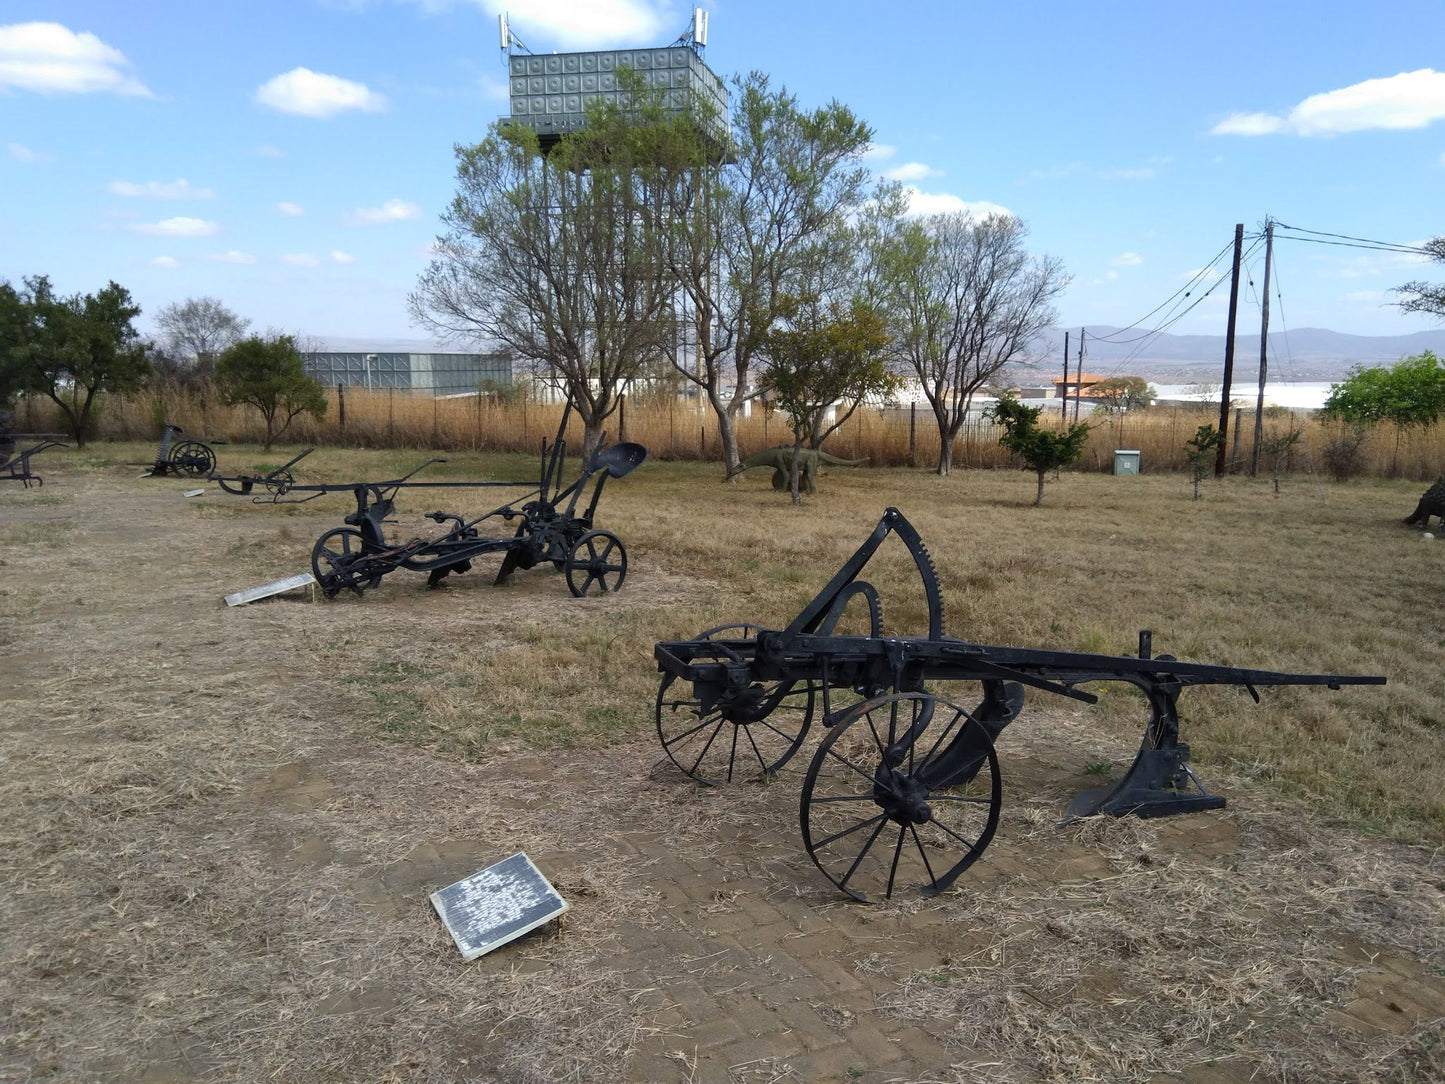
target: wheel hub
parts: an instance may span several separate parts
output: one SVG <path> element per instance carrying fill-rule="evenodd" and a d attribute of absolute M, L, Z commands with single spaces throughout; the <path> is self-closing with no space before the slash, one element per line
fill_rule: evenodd
<path fill-rule="evenodd" d="M 905 825 L 915 825 L 926 824 L 932 820 L 932 812 L 927 800 L 931 790 L 926 783 L 911 775 L 896 771 L 881 763 L 875 774 L 873 793 L 875 801 L 886 815 L 894 822 Z"/>

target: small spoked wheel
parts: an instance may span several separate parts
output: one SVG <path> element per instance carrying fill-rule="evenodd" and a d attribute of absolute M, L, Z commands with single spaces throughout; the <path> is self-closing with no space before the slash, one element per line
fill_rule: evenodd
<path fill-rule="evenodd" d="M 312 569 L 325 597 L 332 598 L 344 589 L 349 589 L 358 595 L 379 585 L 383 576 L 374 563 L 364 552 L 364 540 L 360 531 L 349 526 L 328 531 L 319 538 L 312 550 Z"/>
<path fill-rule="evenodd" d="M 595 585 L 604 594 L 619 590 L 625 579 L 627 568 L 627 555 L 621 539 L 609 532 L 597 530 L 586 533 L 573 546 L 565 563 L 565 573 L 569 589 L 575 597 L 585 597 Z"/>
<path fill-rule="evenodd" d="M 707 786 L 766 778 L 778 771 L 797 751 L 809 730 L 815 707 L 815 691 L 812 683 L 787 681 L 757 682 L 724 692 L 717 702 L 704 706 L 693 690 L 685 691 L 671 674 L 665 674 L 658 692 L 655 717 L 658 735 L 669 758 L 693 779 Z M 698 635 L 694 641 L 753 640 L 760 630 L 749 624 L 719 626 Z M 725 653 L 727 648 L 720 642 L 719 651 Z"/>
<path fill-rule="evenodd" d="M 183 441 L 172 448 L 169 460 L 170 468 L 176 473 L 196 477 L 209 474 L 215 468 L 217 460 L 213 450 L 205 443 L 198 441 Z"/>
<path fill-rule="evenodd" d="M 800 816 L 805 849 L 826 877 L 847 894 L 863 902 L 891 898 L 896 889 L 911 885 L 925 895 L 941 893 L 982 854 L 996 831 L 1001 803 L 1001 783 L 996 753 L 987 730 L 963 708 L 925 692 L 907 692 L 864 701 L 837 719 L 809 766 L 801 795 Z"/>

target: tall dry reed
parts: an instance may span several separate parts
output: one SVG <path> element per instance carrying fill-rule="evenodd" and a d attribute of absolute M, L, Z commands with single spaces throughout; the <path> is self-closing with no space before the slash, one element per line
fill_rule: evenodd
<path fill-rule="evenodd" d="M 286 443 L 376 448 L 409 447 L 443 450 L 533 451 L 555 435 L 563 407 L 524 399 L 509 402 L 485 397 L 439 398 L 419 391 L 347 389 L 327 391 L 328 409 L 323 418 L 298 417 L 280 440 Z M 1327 476 L 1353 443 L 1349 471 L 1360 476 L 1430 481 L 1445 472 L 1445 426 L 1405 430 L 1382 424 L 1356 437 L 1346 426 L 1319 420 L 1312 411 L 1265 410 L 1264 438 L 1301 428 L 1303 434 L 1279 463 L 1281 473 L 1315 472 Z M 181 426 L 189 437 L 258 443 L 265 432 L 259 413 L 247 407 L 225 407 L 215 394 L 166 389 L 104 398 L 95 418 L 94 436 L 106 440 L 157 439 L 164 421 Z M 1086 408 L 1079 417 L 1093 426 L 1078 469 L 1111 472 L 1116 449 L 1139 450 L 1144 472 L 1188 470 L 1184 446 L 1201 424 L 1218 424 L 1217 407 L 1166 406 L 1114 418 Z M 721 460 L 716 420 L 705 403 L 668 397 L 627 401 L 605 426 L 610 439 L 642 442 L 658 460 Z M 826 450 L 843 458 L 867 458 L 873 465 L 935 467 L 940 439 L 926 403 L 883 410 L 861 408 L 827 441 Z M 1006 468 L 1015 464 L 997 444 L 998 430 L 988 422 L 968 424 L 955 443 L 953 462 L 957 468 Z M 785 416 L 758 408 L 737 422 L 738 442 L 744 455 L 791 440 Z M 1231 415 L 1228 457 L 1234 470 L 1250 469 L 1255 411 L 1241 408 Z M 50 401 L 30 396 L 19 403 L 17 419 L 25 431 L 58 431 L 61 419 Z M 1261 454 L 1259 470 L 1266 475 L 1274 470 L 1273 456 Z M 580 442 L 582 425 L 573 418 L 568 441 Z"/>

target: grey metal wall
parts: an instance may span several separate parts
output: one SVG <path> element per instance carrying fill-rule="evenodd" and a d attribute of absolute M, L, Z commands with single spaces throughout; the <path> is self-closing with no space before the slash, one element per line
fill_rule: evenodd
<path fill-rule="evenodd" d="M 313 352 L 302 354 L 305 371 L 327 387 L 342 385 L 367 388 L 392 388 L 433 392 L 439 394 L 455 394 L 476 391 L 483 380 L 507 387 L 512 383 L 511 361 L 505 356 L 447 352 L 425 353 L 377 352 Z"/>
<path fill-rule="evenodd" d="M 724 125 L 728 114 L 728 89 L 689 46 L 677 45 L 666 48 L 510 56 L 511 120 L 531 127 L 541 135 L 562 135 L 584 127 L 586 108 L 591 101 L 618 102 L 616 69 L 623 66 L 639 72 L 649 85 L 663 90 L 665 107 L 680 110 L 693 104 L 708 103 Z"/>

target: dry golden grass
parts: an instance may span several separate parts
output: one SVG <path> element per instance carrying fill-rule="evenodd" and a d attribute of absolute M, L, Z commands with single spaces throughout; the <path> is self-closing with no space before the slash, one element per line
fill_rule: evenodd
<path fill-rule="evenodd" d="M 337 391 L 328 389 L 329 410 L 321 420 L 299 416 L 283 439 L 292 444 L 532 453 L 555 433 L 563 408 L 526 401 L 505 403 L 476 398 L 440 399 L 423 392 L 345 390 L 345 426 Z M 222 406 L 216 397 L 171 391 L 107 398 L 97 413 L 95 431 L 102 440 L 157 440 L 164 420 L 181 426 L 189 437 L 253 442 L 265 435 L 259 414 L 250 408 Z M 1139 449 L 1145 472 L 1170 472 L 1188 469 L 1184 446 L 1201 424 L 1218 422 L 1217 408 L 1159 407 L 1120 419 L 1086 411 L 1082 418 L 1094 426 L 1078 465 L 1079 470 L 1112 472 L 1115 448 Z M 612 438 L 644 442 L 657 460 L 721 460 L 721 448 L 712 411 L 698 401 L 652 398 L 632 401 L 606 423 Z M 1359 476 L 1433 481 L 1445 468 L 1445 426 L 1399 432 L 1383 424 L 1368 432 L 1358 449 Z M 910 462 L 910 411 L 907 407 L 886 411 L 861 409 L 827 442 L 829 452 L 845 458 L 868 458 L 874 466 L 904 466 Z M 1317 421 L 1311 413 L 1269 408 L 1263 429 L 1265 440 L 1300 426 L 1304 435 L 1280 466 L 1285 476 L 1329 475 L 1327 448 L 1346 432 L 1342 425 Z M 1001 468 L 1012 465 L 991 425 L 971 423 L 956 440 L 953 462 L 957 469 Z M 739 445 L 744 455 L 791 440 L 784 415 L 758 410 L 736 420 Z M 926 403 L 916 403 L 913 421 L 913 463 L 927 468 L 937 465 L 938 433 Z M 1235 413 L 1231 420 L 1230 461 L 1234 469 L 1248 473 L 1255 416 L 1252 409 Z M 30 431 L 59 428 L 59 417 L 48 401 L 31 398 L 18 411 L 23 429 Z M 1275 465 L 1268 455 L 1261 457 L 1260 475 L 1269 477 Z M 581 427 L 574 417 L 569 439 L 580 441 Z"/>
<path fill-rule="evenodd" d="M 1031 475 L 973 470 L 945 479 L 898 469 L 833 469 L 799 509 L 756 472 L 730 487 L 709 466 L 655 461 L 606 489 L 598 522 L 626 540 L 632 566 L 621 594 L 575 601 L 548 570 L 490 587 L 490 565 L 427 592 L 423 576 L 398 571 L 366 598 L 221 608 L 222 593 L 304 567 L 313 540 L 347 511 L 342 497 L 281 507 L 134 477 L 155 451 L 150 442 L 50 452 L 44 491 L 0 490 L 0 714 L 0 970 L 0 1079 L 643 1080 L 810 1078 L 791 1008 L 774 1004 L 790 968 L 855 976 L 856 989 L 806 995 L 864 1079 L 1142 1080 L 1214 1066 L 1215 1079 L 1429 1081 L 1441 1078 L 1445 903 L 1442 717 L 1445 642 L 1438 629 L 1439 542 L 1398 524 L 1419 496 L 1415 482 L 1324 485 L 1228 479 L 1192 502 L 1184 477 L 1064 474 L 1035 510 Z M 653 644 L 729 620 L 785 623 L 857 545 L 890 503 L 919 526 L 944 580 L 950 632 L 973 640 L 1129 653 L 1146 625 L 1158 649 L 1189 659 L 1292 670 L 1386 673 L 1386 688 L 1267 690 L 1259 707 L 1238 690 L 1189 690 L 1179 705 L 1200 775 L 1231 804 L 1222 815 L 1054 828 L 1069 792 L 1097 781 L 1089 766 L 1129 762 L 1144 718 L 1138 698 L 1110 694 L 1093 710 L 1039 695 L 1001 741 L 1005 822 L 985 858 L 939 901 L 901 901 L 863 913 L 833 898 L 797 843 L 797 763 L 773 785 L 699 791 L 663 762 L 652 731 Z M 562 927 L 461 966 L 425 893 L 520 848 L 533 855 L 574 905 Z M 884 594 L 889 631 L 919 631 L 924 605 L 904 553 L 891 544 L 868 574 Z M 303 478 L 404 474 L 421 452 L 323 449 L 302 464 Z M 775 1020 L 755 1054 L 705 1044 L 707 1004 L 726 1017 Z M 459 454 L 431 477 L 530 478 L 535 457 Z M 401 499 L 397 536 L 433 529 L 419 514 L 440 505 L 478 513 L 494 502 L 464 490 Z M 299 448 L 221 447 L 222 466 L 277 466 Z"/>

